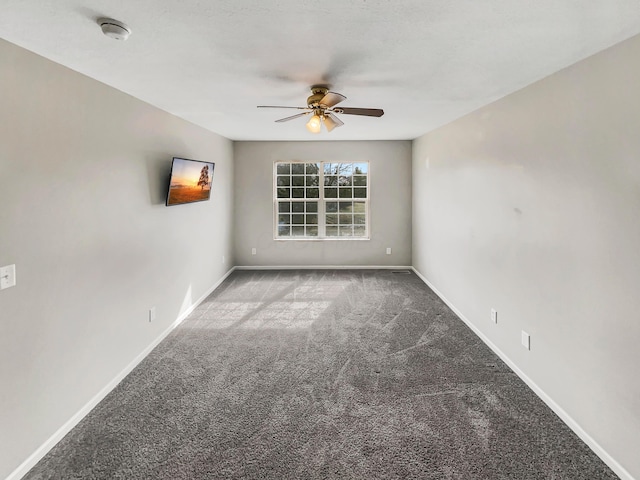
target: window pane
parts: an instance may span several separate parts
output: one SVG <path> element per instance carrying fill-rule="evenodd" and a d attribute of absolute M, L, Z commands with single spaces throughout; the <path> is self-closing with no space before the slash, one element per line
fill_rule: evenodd
<path fill-rule="evenodd" d="M 289 236 L 290 234 L 290 227 L 288 226 L 279 226 L 278 229 L 278 236 Z"/>
<path fill-rule="evenodd" d="M 309 236 L 313 236 L 317 237 L 318 235 L 318 227 L 316 226 L 309 226 L 307 227 L 306 228 L 306 235 Z"/>
<path fill-rule="evenodd" d="M 356 213 L 366 213 L 366 203 L 364 202 L 354 202 L 353 205 L 353 212 Z"/>
<path fill-rule="evenodd" d="M 350 213 L 352 212 L 353 202 L 339 202 L 339 209 L 340 213 Z"/>
<path fill-rule="evenodd" d="M 337 188 L 326 188 L 325 186 L 324 192 L 325 198 L 337 198 Z"/>
<path fill-rule="evenodd" d="M 304 236 L 305 227 L 303 226 L 292 226 L 291 229 L 291 235 L 294 236 Z"/>
<path fill-rule="evenodd" d="M 318 215 L 316 214 L 307 214 L 306 217 L 306 224 L 311 225 L 317 225 L 318 223 Z"/>
<path fill-rule="evenodd" d="M 290 215 L 288 214 L 279 214 L 278 217 L 278 224 L 281 225 L 290 225 Z"/>
<path fill-rule="evenodd" d="M 366 227 L 364 226 L 354 226 L 354 236 L 361 237 L 366 236 Z"/>
<path fill-rule="evenodd" d="M 340 214 L 339 217 L 339 223 L 342 225 L 348 224 L 352 224 L 352 215 L 350 214 Z"/>
<path fill-rule="evenodd" d="M 292 179 L 292 185 L 295 186 L 304 186 L 304 181 L 305 177 L 300 175 L 301 176 L 295 176 L 291 177 Z"/>
<path fill-rule="evenodd" d="M 355 163 L 357 164 L 353 164 L 353 173 L 356 174 L 364 174 L 368 173 L 368 164 L 366 163 Z"/>
<path fill-rule="evenodd" d="M 324 174 L 326 175 L 335 174 L 333 175 L 337 174 L 337 164 L 325 163 L 324 166 Z"/>
<path fill-rule="evenodd" d="M 305 169 L 307 174 L 312 174 L 316 175 L 319 173 L 320 167 L 319 169 L 319 164 L 315 163 L 310 163 L 306 164 Z"/>
<path fill-rule="evenodd" d="M 338 185 L 342 187 L 345 186 L 351 186 L 352 184 L 352 177 L 350 176 L 341 176 L 339 177 L 338 178 Z"/>
<path fill-rule="evenodd" d="M 319 182 L 319 177 L 314 175 L 307 175 L 306 178 L 306 186 L 318 186 Z"/>
<path fill-rule="evenodd" d="M 277 179 L 277 185 L 280 186 L 289 186 L 290 184 L 290 177 L 288 176 L 278 176 Z"/>
<path fill-rule="evenodd" d="M 334 226 L 327 226 L 326 229 L 326 236 L 329 237 L 334 237 L 338 236 L 338 227 Z"/>
<path fill-rule="evenodd" d="M 278 198 L 289 198 L 290 196 L 290 188 L 285 188 L 281 187 L 277 189 L 277 194 Z"/>
<path fill-rule="evenodd" d="M 356 186 L 366 186 L 367 184 L 367 177 L 365 176 L 354 176 L 353 179 L 353 184 Z"/>
<path fill-rule="evenodd" d="M 338 203 L 336 202 L 326 202 L 326 212 L 329 213 L 333 213 L 338 211 Z"/>
<path fill-rule="evenodd" d="M 339 197 L 342 198 L 353 198 L 353 194 L 352 190 L 354 190 L 350 187 L 345 187 L 347 188 L 339 188 Z"/>
<path fill-rule="evenodd" d="M 306 211 L 311 213 L 315 213 L 318 212 L 318 203 L 316 202 L 306 202 Z"/>
<path fill-rule="evenodd" d="M 282 213 L 286 213 L 290 212 L 290 202 L 279 202 L 278 207 L 278 211 Z"/>
<path fill-rule="evenodd" d="M 365 215 L 363 214 L 356 214 L 352 217 L 354 218 L 354 222 L 353 223 L 357 225 L 365 225 Z"/>
<path fill-rule="evenodd" d="M 339 236 L 343 237 L 344 236 L 352 236 L 353 234 L 353 227 L 351 226 L 340 226 L 339 229 Z"/>
<path fill-rule="evenodd" d="M 304 198 L 304 188 L 292 188 L 292 198 Z"/>
<path fill-rule="evenodd" d="M 277 174 L 289 174 L 290 172 L 290 164 L 286 163 L 278 163 L 277 166 Z"/>
<path fill-rule="evenodd" d="M 295 164 L 291 164 L 291 172 L 294 174 L 304 174 L 304 164 L 300 163 L 293 163 Z"/>
<path fill-rule="evenodd" d="M 355 188 L 352 190 L 354 190 L 353 194 L 354 198 L 366 198 L 367 194 L 366 188 Z"/>
<path fill-rule="evenodd" d="M 336 214 L 327 214 L 325 218 L 326 218 L 326 224 L 329 225 L 336 225 L 338 222 L 338 215 Z"/>
<path fill-rule="evenodd" d="M 319 198 L 319 188 L 307 188 L 307 198 Z"/>
<path fill-rule="evenodd" d="M 304 203 L 302 202 L 292 202 L 292 212 L 296 213 L 300 213 L 304 212 Z"/>
<path fill-rule="evenodd" d="M 337 186 L 338 182 L 338 177 L 336 176 L 325 176 L 324 179 L 324 185 L 327 186 Z"/>
<path fill-rule="evenodd" d="M 292 222 L 290 223 L 298 225 L 303 224 L 304 224 L 304 215 L 302 214 L 294 214 L 290 217 L 292 217 Z"/>
<path fill-rule="evenodd" d="M 339 164 L 339 174 L 347 176 L 351 176 L 353 172 L 353 166 L 352 164 L 342 163 L 343 164 Z"/>

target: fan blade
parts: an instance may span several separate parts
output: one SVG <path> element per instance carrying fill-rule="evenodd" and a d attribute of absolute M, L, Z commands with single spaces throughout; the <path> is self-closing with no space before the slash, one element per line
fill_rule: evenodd
<path fill-rule="evenodd" d="M 340 94 L 332 92 L 328 92 L 319 102 L 319 104 L 324 106 L 330 108 L 345 100 L 347 98 Z"/>
<path fill-rule="evenodd" d="M 340 108 L 333 110 L 337 113 L 356 115 L 370 116 L 377 117 L 381 117 L 385 112 L 381 109 L 359 108 Z"/>
<path fill-rule="evenodd" d="M 280 119 L 275 121 L 276 123 L 284 122 L 297 118 L 307 115 L 312 112 L 304 112 L 299 114 L 298 114 Z"/>
<path fill-rule="evenodd" d="M 257 108 L 284 108 L 291 109 L 308 110 L 308 107 L 300 107 L 282 106 L 257 106 Z"/>
<path fill-rule="evenodd" d="M 339 127 L 345 124 L 337 117 L 330 112 L 327 112 L 324 117 L 324 123 L 326 127 L 328 132 L 331 132 L 335 127 Z"/>

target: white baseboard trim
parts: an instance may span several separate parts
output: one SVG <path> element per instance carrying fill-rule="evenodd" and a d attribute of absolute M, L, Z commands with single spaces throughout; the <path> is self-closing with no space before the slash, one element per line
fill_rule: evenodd
<path fill-rule="evenodd" d="M 235 270 L 366 270 L 385 269 L 394 270 L 412 270 L 411 266 L 367 265 L 292 265 L 270 266 L 259 265 L 253 266 L 248 266 L 236 266 Z"/>
<path fill-rule="evenodd" d="M 180 314 L 178 318 L 141 352 L 119 373 L 86 404 L 66 422 L 48 439 L 21 464 L 5 479 L 8 480 L 19 480 L 32 468 L 104 398 L 175 328 L 231 274 L 236 269 L 233 267 L 228 271 L 222 277 L 188 308 Z"/>
<path fill-rule="evenodd" d="M 543 390 L 531 379 L 503 352 L 470 321 L 433 285 L 414 267 L 410 267 L 412 271 L 458 316 L 477 336 L 517 374 L 520 379 L 524 381 L 545 404 L 550 407 L 571 430 L 590 447 L 593 452 L 623 480 L 634 480 L 634 477 L 623 467 L 600 445 L 561 407 Z"/>

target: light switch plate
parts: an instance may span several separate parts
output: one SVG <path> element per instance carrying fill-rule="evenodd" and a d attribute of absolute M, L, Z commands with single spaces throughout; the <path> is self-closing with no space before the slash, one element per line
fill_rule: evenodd
<path fill-rule="evenodd" d="M 16 284 L 16 271 L 15 264 L 6 266 L 0 268 L 0 290 L 15 286 Z"/>
<path fill-rule="evenodd" d="M 495 309 L 491 309 L 491 318 L 492 322 L 497 324 L 497 311 Z"/>
<path fill-rule="evenodd" d="M 527 332 L 523 331 L 521 333 L 521 340 L 523 347 L 524 347 L 528 350 L 530 350 L 530 336 Z"/>

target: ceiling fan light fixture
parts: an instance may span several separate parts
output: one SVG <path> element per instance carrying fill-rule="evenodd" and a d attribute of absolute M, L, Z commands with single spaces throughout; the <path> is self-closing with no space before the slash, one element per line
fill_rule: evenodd
<path fill-rule="evenodd" d="M 312 114 L 306 125 L 307 130 L 312 133 L 317 134 L 321 132 L 323 123 L 328 132 L 330 132 L 337 127 L 344 125 L 344 123 L 336 114 L 356 115 L 374 117 L 381 117 L 384 113 L 383 109 L 361 108 L 352 108 L 334 107 L 347 98 L 343 95 L 335 92 L 328 92 L 328 86 L 318 85 L 311 86 L 312 95 L 307 98 L 307 107 L 264 105 L 257 106 L 260 108 L 280 108 L 300 110 L 303 112 L 276 120 L 277 123 L 286 122 L 293 119 Z"/>
<path fill-rule="evenodd" d="M 306 126 L 309 132 L 313 133 L 317 133 L 316 134 L 321 132 L 321 117 L 316 113 L 314 113 L 314 114 L 310 119 Z"/>

